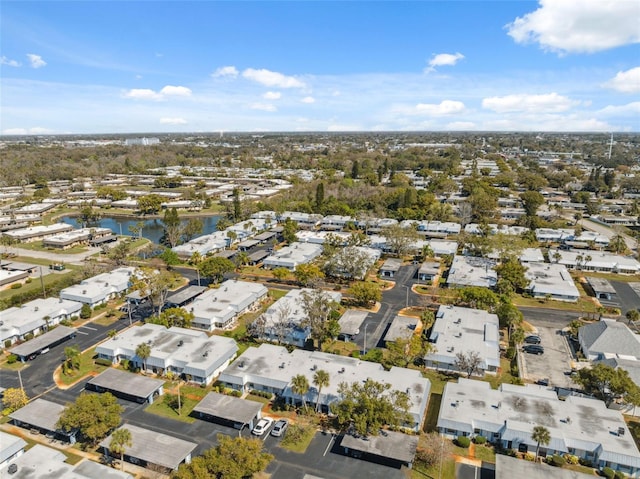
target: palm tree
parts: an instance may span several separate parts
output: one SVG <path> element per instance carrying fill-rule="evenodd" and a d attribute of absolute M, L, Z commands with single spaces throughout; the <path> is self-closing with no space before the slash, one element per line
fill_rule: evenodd
<path fill-rule="evenodd" d="M 132 437 L 131 433 L 128 429 L 124 428 L 120 428 L 113 432 L 109 446 L 109 448 L 113 453 L 120 454 L 121 464 L 121 468 L 124 472 L 124 459 L 123 459 L 126 448 L 132 446 Z"/>
<path fill-rule="evenodd" d="M 319 370 L 314 373 L 313 379 L 313 383 L 317 388 L 318 392 L 317 395 L 316 408 L 315 406 L 316 412 L 319 410 L 320 396 L 322 388 L 328 386 L 330 382 L 330 377 L 328 372 L 324 370 Z"/>
<path fill-rule="evenodd" d="M 151 353 L 151 349 L 148 343 L 140 343 L 136 348 L 135 354 L 142 360 L 143 366 L 143 368 L 146 372 L 146 359 L 148 359 Z"/>
<path fill-rule="evenodd" d="M 543 426 L 535 426 L 532 433 L 531 437 L 537 444 L 536 449 L 536 453 L 535 457 L 537 462 L 540 445 L 548 445 L 551 439 L 549 430 Z"/>
<path fill-rule="evenodd" d="M 291 389 L 294 394 L 300 395 L 301 400 L 304 408 L 306 411 L 306 402 L 304 397 L 307 393 L 309 389 L 309 382 L 305 375 L 300 374 L 293 377 L 291 383 Z"/>
<path fill-rule="evenodd" d="M 238 267 L 243 266 L 249 264 L 250 259 L 248 254 L 243 251 L 238 253 L 235 257 L 235 260 Z"/>
<path fill-rule="evenodd" d="M 631 309 L 633 310 L 629 310 L 626 314 L 626 317 L 628 321 L 628 324 L 631 324 L 633 321 L 634 323 L 639 320 L 640 320 L 640 312 L 636 309 Z"/>

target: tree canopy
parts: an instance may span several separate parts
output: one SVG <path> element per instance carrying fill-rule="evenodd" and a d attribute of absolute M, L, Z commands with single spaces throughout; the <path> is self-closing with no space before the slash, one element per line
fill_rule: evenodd
<path fill-rule="evenodd" d="M 410 399 L 407 393 L 403 391 L 391 390 L 391 385 L 380 383 L 368 378 L 363 383 L 357 382 L 350 384 L 344 382 L 339 385 L 338 391 L 342 398 L 339 402 L 332 406 L 332 410 L 336 413 L 338 422 L 342 428 L 352 427 L 357 434 L 365 436 L 378 434 L 381 428 L 385 426 L 400 426 L 409 421 L 410 417 L 408 411 L 411 405 Z"/>
<path fill-rule="evenodd" d="M 57 426 L 66 431 L 77 429 L 85 440 L 93 445 L 108 435 L 109 432 L 120 424 L 123 407 L 119 405 L 115 397 L 110 393 L 97 394 L 84 392 L 78 397 L 74 403 L 67 404 L 58 421 Z"/>
<path fill-rule="evenodd" d="M 200 273 L 203 277 L 208 278 L 217 283 L 223 279 L 225 274 L 234 271 L 235 267 L 234 263 L 230 259 L 219 257 L 210 257 L 201 262 L 198 267 Z"/>
<path fill-rule="evenodd" d="M 263 451 L 263 442 L 258 439 L 239 437 L 233 437 L 220 434 L 217 437 L 219 445 L 204 452 L 202 456 L 197 456 L 188 464 L 181 464 L 177 471 L 172 474 L 172 479 L 246 479 L 256 473 L 264 470 L 275 456 Z"/>

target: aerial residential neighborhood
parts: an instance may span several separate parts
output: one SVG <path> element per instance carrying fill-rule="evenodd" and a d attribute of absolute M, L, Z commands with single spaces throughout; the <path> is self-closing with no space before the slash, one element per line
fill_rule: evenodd
<path fill-rule="evenodd" d="M 640 479 L 640 33 L 640 3 L 620 0 L 580 0 L 284 2 L 158 1 L 85 2 L 27 0 L 2 2 L 0 28 L 0 478 L 33 479 Z"/>

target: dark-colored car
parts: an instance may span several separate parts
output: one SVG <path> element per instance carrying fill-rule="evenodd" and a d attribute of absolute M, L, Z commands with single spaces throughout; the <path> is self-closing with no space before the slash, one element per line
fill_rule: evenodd
<path fill-rule="evenodd" d="M 530 335 L 525 337 L 524 342 L 528 344 L 536 344 L 536 345 L 541 343 L 541 339 L 540 336 L 534 335 Z"/>
<path fill-rule="evenodd" d="M 544 349 L 542 346 L 535 344 L 528 344 L 523 347 L 523 351 L 524 351 L 531 354 L 535 354 L 539 355 L 544 354 Z"/>

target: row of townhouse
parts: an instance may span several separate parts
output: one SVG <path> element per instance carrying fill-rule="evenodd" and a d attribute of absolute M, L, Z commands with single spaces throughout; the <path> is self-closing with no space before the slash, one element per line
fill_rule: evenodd
<path fill-rule="evenodd" d="M 609 467 L 635 478 L 640 477 L 640 453 L 621 413 L 612 409 L 608 409 L 603 401 L 571 395 L 561 400 L 553 389 L 531 384 L 521 386 L 503 383 L 498 389 L 492 389 L 488 382 L 460 378 L 457 382 L 450 382 L 445 385 L 437 423 L 438 432 L 451 439 L 460 436 L 482 436 L 506 449 L 512 449 L 522 452 L 535 451 L 538 445 L 532 437 L 533 429 L 537 426 L 544 426 L 550 433 L 549 444 L 540 444 L 541 456 L 556 454 L 570 454 L 592 463 L 599 468 Z"/>

